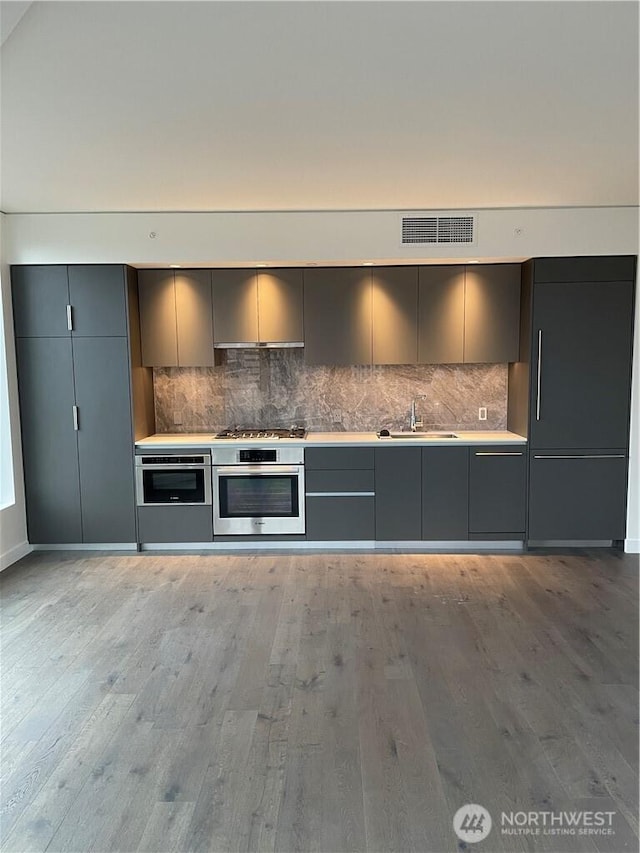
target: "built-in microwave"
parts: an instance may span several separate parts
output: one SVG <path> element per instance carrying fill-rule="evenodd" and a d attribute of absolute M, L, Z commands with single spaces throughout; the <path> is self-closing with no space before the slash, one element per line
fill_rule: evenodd
<path fill-rule="evenodd" d="M 136 456 L 135 462 L 136 482 L 136 498 L 138 506 L 193 505 L 212 505 L 211 474 L 211 454 L 185 455 L 171 455 L 159 456 L 143 455 Z"/>

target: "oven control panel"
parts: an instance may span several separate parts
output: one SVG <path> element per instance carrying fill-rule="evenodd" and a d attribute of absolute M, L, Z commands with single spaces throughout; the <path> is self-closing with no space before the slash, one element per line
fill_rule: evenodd
<path fill-rule="evenodd" d="M 278 451 L 275 449 L 258 449 L 253 448 L 249 449 L 243 449 L 239 450 L 239 463 L 276 463 L 278 460 Z"/>

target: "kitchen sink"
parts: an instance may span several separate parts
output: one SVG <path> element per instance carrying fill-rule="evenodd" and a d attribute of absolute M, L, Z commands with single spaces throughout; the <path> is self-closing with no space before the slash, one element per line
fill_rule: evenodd
<path fill-rule="evenodd" d="M 419 439 L 423 440 L 434 439 L 452 439 L 459 438 L 457 434 L 450 432 L 444 432 L 430 431 L 426 432 L 394 431 L 388 431 L 388 434 L 384 434 L 384 430 L 377 434 L 379 438 L 383 439 L 387 438 L 396 439 Z"/>

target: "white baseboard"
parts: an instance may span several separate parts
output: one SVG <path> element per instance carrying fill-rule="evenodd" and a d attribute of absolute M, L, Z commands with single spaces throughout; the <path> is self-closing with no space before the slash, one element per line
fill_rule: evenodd
<path fill-rule="evenodd" d="M 31 552 L 34 548 L 26 541 L 25 541 L 6 552 L 0 554 L 0 571 L 4 570 Z"/>
<path fill-rule="evenodd" d="M 625 553 L 640 554 L 640 539 L 625 539 L 624 545 L 624 549 Z"/>

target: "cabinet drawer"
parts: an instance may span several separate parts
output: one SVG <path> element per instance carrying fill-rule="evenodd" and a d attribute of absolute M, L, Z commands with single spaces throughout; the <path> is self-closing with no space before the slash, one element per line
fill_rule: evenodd
<path fill-rule="evenodd" d="M 354 469 L 350 470 L 307 470 L 306 475 L 306 494 L 317 492 L 347 493 L 352 492 L 374 492 L 375 490 L 373 470 L 363 470 Z"/>
<path fill-rule="evenodd" d="M 373 540 L 375 536 L 375 498 L 371 496 L 308 496 L 306 502 L 306 527 L 307 539 L 311 541 L 318 540 Z"/>
<path fill-rule="evenodd" d="M 211 505 L 191 507 L 184 506 L 154 507 L 138 507 L 138 541 L 142 543 L 169 542 L 179 543 L 184 542 L 208 542 L 213 540 L 213 517 Z"/>
<path fill-rule="evenodd" d="M 327 447 L 325 448 L 310 448 L 305 450 L 305 464 L 307 470 L 369 469 L 374 469 L 374 449 L 363 447 L 335 448 Z"/>
<path fill-rule="evenodd" d="M 529 527 L 528 535 L 531 540 L 613 540 L 624 538 L 626 525 L 627 465 L 626 453 L 613 451 L 578 454 L 559 451 L 532 453 L 530 466 Z"/>

